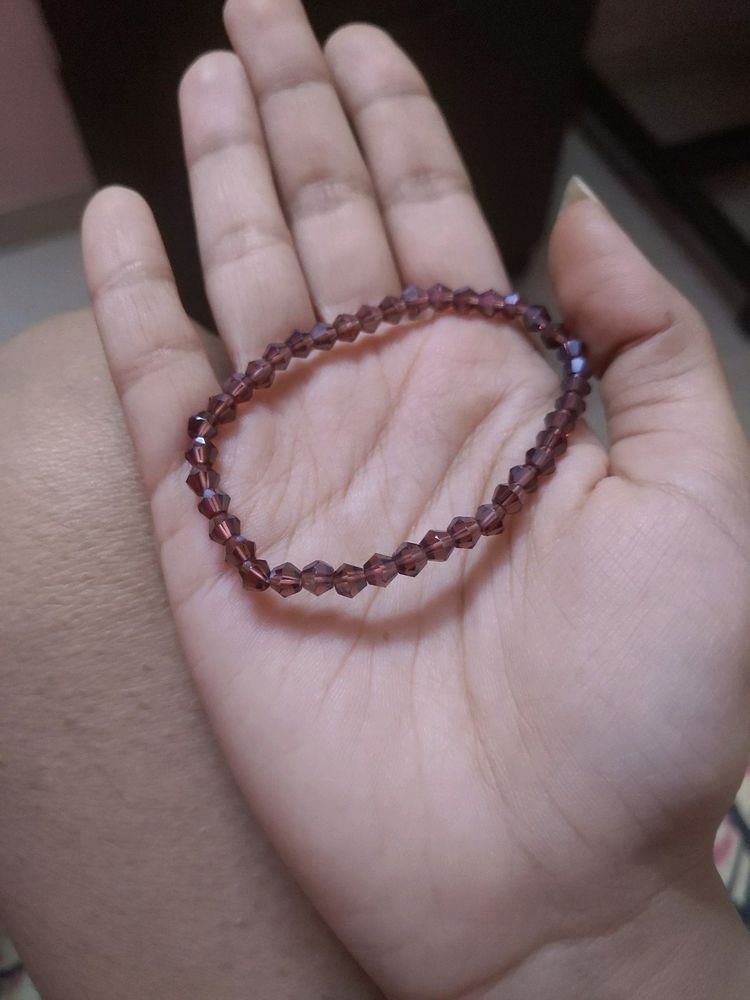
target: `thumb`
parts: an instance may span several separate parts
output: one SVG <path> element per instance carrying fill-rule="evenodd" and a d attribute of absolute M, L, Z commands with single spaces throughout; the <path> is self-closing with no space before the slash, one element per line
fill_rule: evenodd
<path fill-rule="evenodd" d="M 601 378 L 601 393 L 607 417 L 612 473 L 640 481 L 669 483 L 704 496 L 710 480 L 736 473 L 746 446 L 710 334 L 696 309 L 649 263 L 589 189 L 573 177 L 563 200 L 564 206 L 550 236 L 549 265 L 556 294 L 568 326 L 588 344 L 593 371 Z"/>

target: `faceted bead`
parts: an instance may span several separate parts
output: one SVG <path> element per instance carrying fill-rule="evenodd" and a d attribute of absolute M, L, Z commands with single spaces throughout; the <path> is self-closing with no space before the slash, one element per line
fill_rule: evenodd
<path fill-rule="evenodd" d="M 562 324 L 558 323 L 550 323 L 545 329 L 541 331 L 540 337 L 543 344 L 546 348 L 551 349 L 559 348 L 566 340 L 568 336 L 566 331 Z"/>
<path fill-rule="evenodd" d="M 217 431 L 214 416 L 207 411 L 202 411 L 189 418 L 187 429 L 188 436 L 192 438 L 203 437 L 201 438 L 210 439 L 216 436 Z"/>
<path fill-rule="evenodd" d="M 266 348 L 263 354 L 263 359 L 271 364 L 275 371 L 282 371 L 287 369 L 292 357 L 292 352 L 287 343 L 275 342 L 269 344 Z"/>
<path fill-rule="evenodd" d="M 570 411 L 578 416 L 584 412 L 586 408 L 585 400 L 579 395 L 573 392 L 568 392 L 557 398 L 555 402 L 555 408 L 558 410 L 565 410 Z"/>
<path fill-rule="evenodd" d="M 270 568 L 268 564 L 265 560 L 260 560 L 252 559 L 242 563 L 239 569 L 243 587 L 248 590 L 264 591 L 269 587 L 270 577 Z"/>
<path fill-rule="evenodd" d="M 483 535 L 494 535 L 502 533 L 504 529 L 503 519 L 505 515 L 505 509 L 499 506 L 491 503 L 482 505 L 477 509 L 476 516 L 477 522 Z"/>
<path fill-rule="evenodd" d="M 503 314 L 508 318 L 513 319 L 522 314 L 526 307 L 526 304 L 518 292 L 513 292 L 503 297 Z"/>
<path fill-rule="evenodd" d="M 516 513 L 521 510 L 522 506 L 521 498 L 517 487 L 505 484 L 499 484 L 495 489 L 492 498 L 492 503 L 497 506 L 501 507 L 508 514 Z"/>
<path fill-rule="evenodd" d="M 313 341 L 313 346 L 319 350 L 330 350 L 336 342 L 337 336 L 335 328 L 327 323 L 319 322 L 311 329 L 310 334 Z"/>
<path fill-rule="evenodd" d="M 230 498 L 227 494 L 219 492 L 213 489 L 205 490 L 201 499 L 198 504 L 198 509 L 205 517 L 210 518 L 229 509 Z"/>
<path fill-rule="evenodd" d="M 334 571 L 332 565 L 320 560 L 316 560 L 304 567 L 301 574 L 301 578 L 302 586 L 308 591 L 316 596 L 319 596 L 328 591 L 333 587 L 333 579 Z"/>
<path fill-rule="evenodd" d="M 363 305 L 357 310 L 356 317 L 360 322 L 362 330 L 367 333 L 374 333 L 382 321 L 383 315 L 379 307 L 367 305 Z"/>
<path fill-rule="evenodd" d="M 384 587 L 388 585 L 398 572 L 394 561 L 391 557 L 378 553 L 374 553 L 365 563 L 363 568 L 367 582 L 374 586 Z"/>
<path fill-rule="evenodd" d="M 589 363 L 586 357 L 575 357 L 569 359 L 565 362 L 563 370 L 566 375 L 589 375 L 591 371 Z"/>
<path fill-rule="evenodd" d="M 288 561 L 278 566 L 274 567 L 270 575 L 269 582 L 270 587 L 276 591 L 279 595 L 285 598 L 293 595 L 297 593 L 302 589 L 301 574 L 299 569 L 293 564 Z"/>
<path fill-rule="evenodd" d="M 254 389 L 270 387 L 274 380 L 275 375 L 275 371 L 272 365 L 266 360 L 258 359 L 250 362 L 246 369 L 246 376 Z"/>
<path fill-rule="evenodd" d="M 336 568 L 333 576 L 334 586 L 339 595 L 351 598 L 355 597 L 359 592 L 367 586 L 365 575 L 363 568 L 345 563 Z"/>
<path fill-rule="evenodd" d="M 338 340 L 345 342 L 352 342 L 356 339 L 362 328 L 359 319 L 355 316 L 351 314 L 340 314 L 333 322 L 334 329 L 336 330 Z"/>
<path fill-rule="evenodd" d="M 555 469 L 555 465 L 554 452 L 550 449 L 542 447 L 538 448 L 532 448 L 528 450 L 525 457 L 527 464 L 531 465 L 538 470 L 540 475 L 547 475 L 553 473 Z"/>
<path fill-rule="evenodd" d="M 218 449 L 211 442 L 201 439 L 193 442 L 191 446 L 185 453 L 185 457 L 192 466 L 203 468 L 211 467 L 218 457 Z"/>
<path fill-rule="evenodd" d="M 380 302 L 379 307 L 385 320 L 391 324 L 395 324 L 399 323 L 405 314 L 407 309 L 406 303 L 399 297 L 391 296 L 387 296 Z"/>
<path fill-rule="evenodd" d="M 245 562 L 255 560 L 256 556 L 256 548 L 254 542 L 242 535 L 234 535 L 226 542 L 225 549 L 225 559 L 228 564 L 238 568 Z"/>
<path fill-rule="evenodd" d="M 558 357 L 563 361 L 567 361 L 575 357 L 584 357 L 586 353 L 586 349 L 584 343 L 580 339 L 572 338 L 567 338 L 558 350 Z"/>
<path fill-rule="evenodd" d="M 234 420 L 236 416 L 236 400 L 229 394 L 223 392 L 210 396 L 208 403 L 208 412 L 212 413 L 216 422 L 221 424 L 230 422 Z"/>
<path fill-rule="evenodd" d="M 546 328 L 551 322 L 551 318 L 547 310 L 544 306 L 534 305 L 526 306 L 522 316 L 524 325 L 529 332 L 540 332 Z"/>
<path fill-rule="evenodd" d="M 479 295 L 477 305 L 480 312 L 485 316 L 491 318 L 501 311 L 503 304 L 504 297 L 493 289 L 489 289 Z"/>
<path fill-rule="evenodd" d="M 453 302 L 456 312 L 461 315 L 466 315 L 478 306 L 478 292 L 468 286 L 462 286 L 454 291 L 453 296 Z"/>
<path fill-rule="evenodd" d="M 307 358 L 313 349 L 313 342 L 310 333 L 306 331 L 295 330 L 286 340 L 286 344 L 290 349 L 293 357 L 298 358 Z"/>
<path fill-rule="evenodd" d="M 234 399 L 236 403 L 242 403 L 248 401 L 252 397 L 253 389 L 244 373 L 237 372 L 233 374 L 226 379 L 222 386 L 223 392 L 229 395 Z"/>
<path fill-rule="evenodd" d="M 510 471 L 509 476 L 510 485 L 518 486 L 526 492 L 534 492 L 538 487 L 538 470 L 533 466 L 526 464 L 527 465 L 513 467 Z"/>
<path fill-rule="evenodd" d="M 401 297 L 406 307 L 407 315 L 409 319 L 416 319 L 425 309 L 429 307 L 429 300 L 427 292 L 419 286 L 411 285 L 403 290 Z"/>
<path fill-rule="evenodd" d="M 209 537 L 218 543 L 226 544 L 233 535 L 238 535 L 241 529 L 240 523 L 237 517 L 224 513 L 220 513 L 211 518 L 209 525 Z"/>
<path fill-rule="evenodd" d="M 562 382 L 561 387 L 563 392 L 575 392 L 582 396 L 590 394 L 591 390 L 591 386 L 587 375 L 566 375 Z"/>
<path fill-rule="evenodd" d="M 468 549 L 474 547 L 481 536 L 481 530 L 475 518 L 467 516 L 458 516 L 453 518 L 448 527 L 448 532 L 451 536 L 457 548 Z"/>
<path fill-rule="evenodd" d="M 428 560 L 441 562 L 447 560 L 455 546 L 455 542 L 449 532 L 437 530 L 429 530 L 420 542 L 420 546 L 426 554 Z"/>
<path fill-rule="evenodd" d="M 414 577 L 419 574 L 427 562 L 427 557 L 421 546 L 415 543 L 407 542 L 399 546 L 393 554 L 393 558 L 399 573 L 407 576 Z"/>
<path fill-rule="evenodd" d="M 567 433 L 573 430 L 577 419 L 575 414 L 569 410 L 554 410 L 545 415 L 545 428 L 555 427 Z"/>
<path fill-rule="evenodd" d="M 537 447 L 551 449 L 554 455 L 558 456 L 564 453 L 567 448 L 567 439 L 564 431 L 557 428 L 549 428 L 538 432 L 536 439 Z"/>
<path fill-rule="evenodd" d="M 219 476 L 217 472 L 210 468 L 196 467 L 191 468 L 186 479 L 186 482 L 197 496 L 202 496 L 205 490 L 217 488 L 219 483 Z"/>
<path fill-rule="evenodd" d="M 436 283 L 429 288 L 427 293 L 429 304 L 435 311 L 444 311 L 453 305 L 453 291 L 442 283 Z"/>

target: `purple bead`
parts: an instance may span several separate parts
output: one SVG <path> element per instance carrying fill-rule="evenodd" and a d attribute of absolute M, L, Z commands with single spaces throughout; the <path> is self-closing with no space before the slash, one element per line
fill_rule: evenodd
<path fill-rule="evenodd" d="M 390 557 L 379 553 L 374 553 L 365 563 L 363 568 L 367 582 L 372 586 L 386 587 L 398 573 L 394 560 Z"/>
<path fill-rule="evenodd" d="M 448 531 L 429 530 L 425 535 L 419 544 L 425 553 L 428 560 L 441 562 L 446 561 L 452 552 L 455 546 L 455 542 L 451 535 Z"/>
<path fill-rule="evenodd" d="M 211 467 L 218 457 L 218 449 L 210 442 L 201 439 L 194 442 L 191 446 L 185 453 L 185 457 L 192 466 L 200 468 L 207 468 Z"/>
<path fill-rule="evenodd" d="M 526 492 L 534 492 L 538 487 L 538 470 L 533 466 L 527 464 L 513 467 L 510 471 L 509 476 L 510 485 L 514 485 L 519 487 Z"/>
<path fill-rule="evenodd" d="M 401 297 L 387 296 L 378 304 L 383 317 L 388 323 L 393 324 L 399 323 L 405 314 L 407 309 L 406 304 Z"/>
<path fill-rule="evenodd" d="M 563 393 L 568 392 L 575 392 L 583 397 L 591 393 L 591 387 L 587 375 L 566 375 L 562 382 L 561 386 Z"/>
<path fill-rule="evenodd" d="M 264 560 L 250 560 L 245 562 L 241 565 L 239 570 L 243 587 L 249 590 L 264 591 L 269 587 L 270 579 L 270 569 L 268 563 Z"/>
<path fill-rule="evenodd" d="M 444 311 L 453 305 L 453 291 L 441 283 L 437 283 L 428 288 L 428 300 L 431 307 L 438 312 Z"/>
<path fill-rule="evenodd" d="M 557 410 L 549 412 L 545 417 L 545 428 L 557 428 L 567 433 L 573 430 L 577 419 L 575 413 L 566 409 L 564 410 Z"/>
<path fill-rule="evenodd" d="M 333 575 L 334 587 L 339 595 L 353 598 L 367 585 L 364 570 L 360 567 L 344 563 L 337 568 Z"/>
<path fill-rule="evenodd" d="M 281 596 L 285 598 L 293 595 L 297 593 L 302 589 L 301 574 L 299 569 L 293 564 L 289 562 L 286 562 L 273 568 L 269 578 L 269 586 Z"/>
<path fill-rule="evenodd" d="M 468 286 L 462 286 L 454 291 L 453 296 L 453 302 L 455 311 L 460 315 L 465 315 L 469 313 L 477 307 L 479 297 L 477 292 Z"/>
<path fill-rule="evenodd" d="M 295 358 L 307 358 L 313 349 L 313 342 L 310 333 L 306 331 L 295 330 L 286 340 L 286 344 Z"/>
<path fill-rule="evenodd" d="M 577 416 L 581 415 L 586 410 L 586 404 L 583 398 L 575 392 L 568 392 L 557 398 L 555 402 L 555 408 L 560 411 L 564 410 L 572 412 Z"/>
<path fill-rule="evenodd" d="M 555 462 L 554 453 L 551 449 L 545 448 L 532 448 L 527 451 L 525 458 L 527 464 L 531 465 L 538 470 L 540 475 L 549 475 L 555 471 Z"/>
<path fill-rule="evenodd" d="M 423 549 L 417 543 L 406 542 L 399 546 L 397 550 L 393 553 L 393 558 L 399 573 L 406 576 L 415 577 L 421 572 L 427 562 L 427 557 Z"/>
<path fill-rule="evenodd" d="M 550 323 L 545 329 L 541 331 L 541 340 L 544 346 L 549 349 L 554 349 L 559 347 L 565 342 L 568 337 L 567 332 L 562 324 L 558 323 Z"/>
<path fill-rule="evenodd" d="M 333 325 L 337 335 L 338 340 L 345 342 L 351 342 L 355 341 L 362 328 L 359 319 L 355 316 L 351 314 L 341 314 L 334 320 Z"/>
<path fill-rule="evenodd" d="M 225 549 L 225 560 L 229 565 L 239 568 L 244 562 L 256 560 L 256 548 L 253 541 L 241 535 L 234 535 L 226 542 Z"/>
<path fill-rule="evenodd" d="M 228 511 L 230 502 L 230 498 L 227 494 L 215 491 L 214 489 L 207 489 L 204 492 L 197 506 L 200 513 L 209 519 L 220 513 Z"/>
<path fill-rule="evenodd" d="M 476 515 L 476 519 L 482 534 L 486 536 L 499 534 L 503 532 L 504 528 L 503 519 L 505 515 L 505 509 L 499 506 L 491 503 L 482 505 L 477 510 Z"/>
<path fill-rule="evenodd" d="M 337 335 L 334 327 L 324 322 L 318 322 L 310 331 L 314 347 L 319 350 L 329 351 L 336 343 Z"/>
<path fill-rule="evenodd" d="M 504 298 L 501 294 L 492 289 L 489 289 L 479 295 L 477 305 L 479 312 L 490 319 L 502 310 Z"/>
<path fill-rule="evenodd" d="M 237 372 L 231 375 L 226 379 L 222 386 L 222 391 L 230 396 L 239 404 L 250 400 L 253 393 L 253 389 L 244 373 Z"/>
<path fill-rule="evenodd" d="M 195 438 L 201 437 L 207 440 L 216 436 L 217 430 L 215 424 L 215 417 L 207 411 L 202 411 L 189 418 L 187 427 L 188 437 Z"/>
<path fill-rule="evenodd" d="M 585 344 L 580 339 L 570 338 L 565 340 L 558 350 L 557 354 L 560 360 L 567 361 L 575 357 L 584 357 L 586 354 Z"/>
<path fill-rule="evenodd" d="M 523 312 L 522 317 L 525 328 L 530 332 L 541 332 L 550 324 L 551 318 L 547 310 L 544 306 L 536 305 L 529 305 Z"/>
<path fill-rule="evenodd" d="M 475 518 L 467 516 L 457 516 L 452 519 L 447 529 L 453 540 L 456 547 L 463 549 L 469 549 L 474 547 L 481 536 L 481 530 Z"/>
<path fill-rule="evenodd" d="M 522 509 L 522 502 L 518 487 L 505 484 L 499 484 L 496 487 L 492 497 L 492 503 L 496 506 L 500 507 L 508 514 L 516 513 Z"/>
<path fill-rule="evenodd" d="M 292 357 L 292 351 L 286 343 L 275 342 L 269 344 L 266 348 L 263 354 L 263 359 L 272 365 L 274 371 L 282 371 L 287 369 Z"/>
<path fill-rule="evenodd" d="M 556 456 L 562 455 L 567 450 L 567 439 L 564 431 L 553 427 L 541 431 L 537 434 L 536 441 L 537 447 L 550 449 Z"/>
<path fill-rule="evenodd" d="M 504 315 L 510 319 L 514 319 L 523 313 L 524 309 L 526 308 L 526 304 L 518 292 L 512 292 L 504 296 L 502 310 Z"/>
<path fill-rule="evenodd" d="M 185 481 L 197 496 L 201 497 L 206 490 L 212 490 L 217 488 L 219 483 L 219 476 L 217 472 L 210 468 L 192 467 Z"/>
<path fill-rule="evenodd" d="M 233 535 L 239 534 L 240 530 L 240 523 L 237 517 L 223 513 L 219 513 L 209 520 L 209 537 L 214 541 L 221 544 L 226 544 Z"/>
<path fill-rule="evenodd" d="M 207 411 L 213 414 L 216 422 L 221 424 L 230 422 L 234 420 L 236 416 L 236 401 L 232 395 L 223 392 L 218 394 L 213 395 L 209 398 Z"/>
<path fill-rule="evenodd" d="M 591 371 L 587 357 L 574 357 L 566 361 L 563 368 L 565 375 L 589 375 Z"/>
<path fill-rule="evenodd" d="M 423 311 L 429 307 L 429 300 L 427 292 L 417 285 L 411 285 L 403 290 L 401 297 L 406 307 L 406 312 L 409 319 L 416 319 Z"/>
<path fill-rule="evenodd" d="M 258 359 L 250 362 L 246 369 L 246 377 L 254 389 L 265 388 L 270 387 L 274 380 L 275 375 L 275 371 L 272 365 L 266 360 Z"/>
<path fill-rule="evenodd" d="M 360 322 L 362 330 L 367 333 L 374 333 L 383 319 L 383 315 L 379 307 L 367 305 L 363 305 L 357 310 L 356 317 Z"/>
<path fill-rule="evenodd" d="M 322 560 L 316 560 L 304 567 L 301 574 L 301 581 L 304 588 L 315 596 L 319 596 L 332 589 L 334 572 L 333 567 Z"/>

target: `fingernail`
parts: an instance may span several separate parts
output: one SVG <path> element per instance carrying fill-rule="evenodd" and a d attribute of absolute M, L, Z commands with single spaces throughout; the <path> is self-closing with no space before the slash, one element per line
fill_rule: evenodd
<path fill-rule="evenodd" d="M 589 200 L 601 205 L 601 201 L 588 184 L 579 175 L 572 175 L 567 183 L 563 193 L 558 211 L 559 216 L 565 208 L 576 202 Z"/>

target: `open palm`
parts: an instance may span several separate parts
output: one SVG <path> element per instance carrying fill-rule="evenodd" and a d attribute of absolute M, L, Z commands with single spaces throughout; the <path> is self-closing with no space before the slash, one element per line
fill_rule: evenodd
<path fill-rule="evenodd" d="M 500 537 L 483 540 L 472 553 L 456 550 L 446 564 L 346 601 L 336 596 L 247 594 L 212 541 L 184 483 L 184 422 L 216 388 L 216 378 L 181 307 L 151 214 L 137 194 L 112 188 L 94 198 L 83 225 L 86 265 L 96 315 L 149 493 L 167 588 L 185 652 L 225 755 L 252 808 L 323 916 L 371 975 L 393 996 L 436 998 L 480 993 L 553 939 L 590 935 L 626 921 L 665 885 L 709 864 L 710 838 L 746 759 L 748 629 L 739 611 L 750 595 L 746 452 L 707 333 L 689 305 L 647 264 L 599 205 L 580 201 L 563 214 L 553 235 L 550 267 L 569 324 L 587 340 L 602 381 L 612 443 L 608 452 L 581 423 L 556 474 Z M 241 369 L 269 343 L 416 282 L 508 288 L 502 264 L 439 112 L 414 67 L 384 34 L 366 25 L 343 28 L 320 53 L 297 0 L 231 0 L 226 19 L 236 52 L 206 55 L 188 71 L 179 95 L 206 286 L 232 367 Z M 268 563 L 363 562 L 477 507 L 523 456 L 555 394 L 557 376 L 518 330 L 494 321 L 443 316 L 386 331 L 293 365 L 222 434 L 221 483 Z"/>

